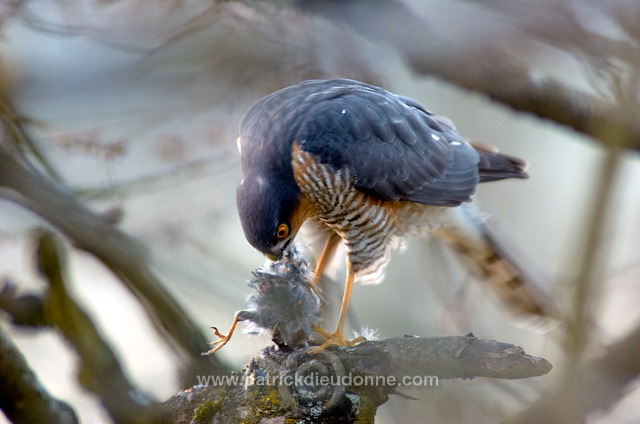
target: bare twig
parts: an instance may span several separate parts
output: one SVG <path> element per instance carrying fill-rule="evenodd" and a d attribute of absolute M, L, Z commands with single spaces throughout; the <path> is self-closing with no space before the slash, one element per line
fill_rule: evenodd
<path fill-rule="evenodd" d="M 76 195 L 83 199 L 92 200 L 98 199 L 110 196 L 114 192 L 118 192 L 124 189 L 129 193 L 134 192 L 146 192 L 163 185 L 170 185 L 174 186 L 183 183 L 186 179 L 190 179 L 203 174 L 215 164 L 219 166 L 220 162 L 229 156 L 229 151 L 221 149 L 209 156 L 184 163 L 174 167 L 147 175 L 111 184 L 107 187 L 82 187 L 75 190 Z"/>
<path fill-rule="evenodd" d="M 13 145 L 15 152 L 28 152 L 35 158 L 37 162 L 47 173 L 50 177 L 59 182 L 63 181 L 61 176 L 38 147 L 25 127 L 29 120 L 18 111 L 8 93 L 6 92 L 5 87 L 0 87 L 0 119 L 8 136 L 6 142 Z"/>
<path fill-rule="evenodd" d="M 549 372 L 552 368 L 550 363 L 542 358 L 538 358 L 527 355 L 521 347 L 497 341 L 477 339 L 471 335 L 462 337 L 454 337 L 428 338 L 412 337 L 396 338 L 378 342 L 369 342 L 361 348 L 364 349 L 368 345 L 375 349 L 381 349 L 388 356 L 394 375 L 398 378 L 405 375 L 415 375 L 421 373 L 429 373 L 444 379 L 453 378 L 465 378 L 482 377 L 506 379 L 516 379 L 540 376 Z"/>

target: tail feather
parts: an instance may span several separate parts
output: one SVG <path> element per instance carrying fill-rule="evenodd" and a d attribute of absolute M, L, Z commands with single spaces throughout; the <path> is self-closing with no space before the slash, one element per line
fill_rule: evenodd
<path fill-rule="evenodd" d="M 548 329 L 559 321 L 559 313 L 552 298 L 539 286 L 511 259 L 509 254 L 481 223 L 477 223 L 477 231 L 466 231 L 470 228 L 464 226 L 446 227 L 435 231 L 434 235 L 451 247 L 470 273 L 486 283 L 508 308 L 526 321 L 527 325 L 531 327 Z"/>
<path fill-rule="evenodd" d="M 480 182 L 487 182 L 510 178 L 521 178 L 525 179 L 529 177 L 526 172 L 527 164 L 525 161 L 516 157 L 499 153 L 497 149 L 492 147 L 475 142 L 471 143 L 480 156 L 480 161 L 478 165 L 479 169 Z"/>

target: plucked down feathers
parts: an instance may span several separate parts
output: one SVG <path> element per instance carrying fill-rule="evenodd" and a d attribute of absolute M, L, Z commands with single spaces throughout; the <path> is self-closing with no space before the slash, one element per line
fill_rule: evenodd
<path fill-rule="evenodd" d="M 281 349 L 294 349 L 305 344 L 312 331 L 312 327 L 320 321 L 320 313 L 321 301 L 317 293 L 318 289 L 312 281 L 308 265 L 300 251 L 293 245 L 289 245 L 283 253 L 282 258 L 276 261 L 269 261 L 253 272 L 254 278 L 247 284 L 253 289 L 253 293 L 249 295 L 247 302 L 249 309 L 238 314 L 239 321 L 251 321 L 249 331 L 255 333 L 265 330 L 271 333 L 274 341 Z"/>

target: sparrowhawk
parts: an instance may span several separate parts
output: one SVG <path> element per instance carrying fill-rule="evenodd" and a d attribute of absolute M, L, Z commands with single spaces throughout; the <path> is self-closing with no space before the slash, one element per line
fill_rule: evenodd
<path fill-rule="evenodd" d="M 333 333 L 325 333 L 328 344 L 345 344 L 343 328 L 354 282 L 377 283 L 382 279 L 391 249 L 408 236 L 435 234 L 453 246 L 458 252 L 477 263 L 476 270 L 486 278 L 499 278 L 507 297 L 513 297 L 521 309 L 534 314 L 543 315 L 542 307 L 523 289 L 518 273 L 497 254 L 483 228 L 468 205 L 479 183 L 509 178 L 527 178 L 524 161 L 487 148 L 471 144 L 459 135 L 450 119 L 433 114 L 416 101 L 358 81 L 343 79 L 330 80 L 311 80 L 280 90 L 261 99 L 241 119 L 238 139 L 243 175 L 237 190 L 237 205 L 244 233 L 250 244 L 271 259 L 278 258 L 295 237 L 305 221 L 312 220 L 330 233 L 325 246 L 316 263 L 316 279 L 320 278 L 325 265 L 340 240 L 344 242 L 347 259 L 347 276 L 337 328 Z M 219 334 L 223 345 L 228 336 Z"/>

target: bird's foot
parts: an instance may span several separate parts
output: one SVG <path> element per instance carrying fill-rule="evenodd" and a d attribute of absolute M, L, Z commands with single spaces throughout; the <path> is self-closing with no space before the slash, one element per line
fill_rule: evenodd
<path fill-rule="evenodd" d="M 319 325 L 314 325 L 312 328 L 313 331 L 321 336 L 322 338 L 327 339 L 331 337 L 332 335 L 333 334 L 323 328 Z"/>
<path fill-rule="evenodd" d="M 218 337 L 218 340 L 208 343 L 211 345 L 216 346 L 201 355 L 207 355 L 212 354 L 220 349 L 225 345 L 226 345 L 231 338 L 232 332 L 225 334 L 220 333 L 216 327 L 211 327 L 215 336 Z"/>
<path fill-rule="evenodd" d="M 243 321 L 247 319 L 247 311 L 239 311 L 235 313 L 230 329 L 227 334 L 223 334 L 215 327 L 211 327 L 213 334 L 219 339 L 215 341 L 208 344 L 216 346 L 210 350 L 206 352 L 202 353 L 202 355 L 207 355 L 212 354 L 220 349 L 227 344 L 231 337 L 236 327 L 238 322 Z"/>
<path fill-rule="evenodd" d="M 352 340 L 348 340 L 343 337 L 342 331 L 338 331 L 331 333 L 325 330 L 319 326 L 314 326 L 313 330 L 324 338 L 327 339 L 321 344 L 311 349 L 308 353 L 315 354 L 320 352 L 330 346 L 341 346 L 352 347 L 356 345 L 365 341 L 365 340 L 362 336 Z"/>

